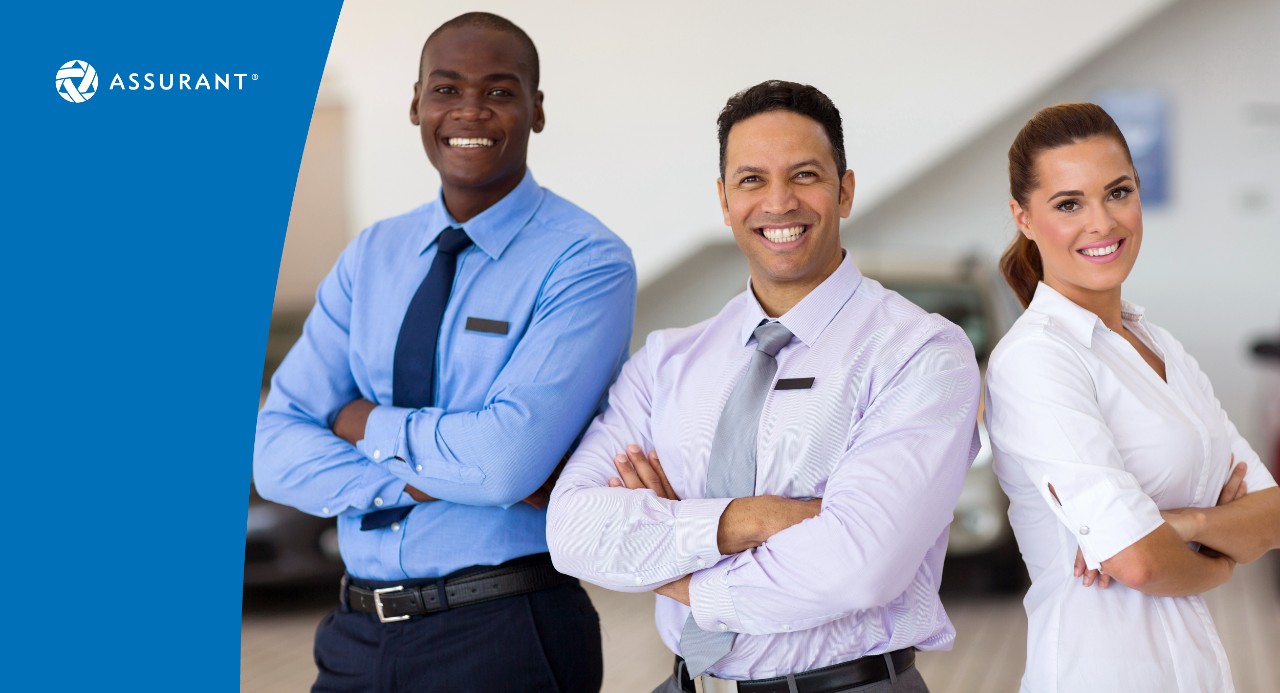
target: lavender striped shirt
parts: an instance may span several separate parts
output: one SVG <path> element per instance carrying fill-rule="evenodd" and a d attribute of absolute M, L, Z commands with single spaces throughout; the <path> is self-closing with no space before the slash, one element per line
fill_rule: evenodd
<path fill-rule="evenodd" d="M 749 289 L 729 302 L 719 315 L 691 327 L 654 332 L 627 364 L 611 390 L 607 409 L 594 421 L 557 483 L 549 510 L 547 539 L 558 569 L 615 591 L 646 591 L 690 573 L 693 614 L 702 629 L 740 632 L 733 650 L 710 671 L 721 678 L 746 679 L 784 675 L 910 646 L 947 650 L 956 635 L 937 595 L 950 520 L 967 470 L 979 449 L 976 422 L 980 381 L 972 347 L 960 328 L 919 308 L 860 273 L 848 255 L 836 271 L 779 320 L 796 336 L 778 355 L 778 378 L 815 378 L 811 389 L 772 390 L 764 405 L 758 439 L 756 494 L 823 498 L 822 513 L 774 536 L 756 550 L 720 556 L 716 539 L 719 517 L 730 500 L 703 498 L 710 449 L 721 410 L 754 349 L 753 329 L 766 316 Z M 632 442 L 657 451 L 680 501 L 663 500 L 649 491 L 608 488 L 613 456 Z M 680 631 L 691 609 L 667 597 L 657 597 L 656 622 L 663 641 L 678 655 Z"/>

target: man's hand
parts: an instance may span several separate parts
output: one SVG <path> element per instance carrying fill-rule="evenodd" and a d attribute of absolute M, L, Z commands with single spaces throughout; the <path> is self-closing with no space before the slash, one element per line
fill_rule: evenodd
<path fill-rule="evenodd" d="M 717 534 L 718 548 L 722 555 L 734 554 L 757 547 L 779 532 L 818 514 L 821 509 L 821 499 L 798 500 L 777 496 L 751 496 L 732 500 L 721 516 Z M 672 500 L 680 500 L 672 488 L 655 450 L 645 455 L 639 445 L 628 445 L 626 453 L 617 455 L 614 461 L 620 476 L 609 480 L 610 488 L 649 489 L 660 497 Z"/>
<path fill-rule="evenodd" d="M 332 428 L 333 433 L 340 438 L 353 445 L 364 437 L 367 420 L 369 415 L 376 406 L 373 402 L 362 399 L 357 399 L 344 406 L 335 418 Z"/>
<path fill-rule="evenodd" d="M 817 516 L 821 510 L 821 498 L 799 500 L 779 496 L 767 495 L 741 498 L 731 501 L 721 516 L 717 533 L 718 549 L 722 555 L 734 554 L 758 547 L 774 535 L 805 520 Z"/>
<path fill-rule="evenodd" d="M 439 500 L 429 495 L 410 485 L 405 485 L 405 492 L 417 502 L 429 502 Z"/>
<path fill-rule="evenodd" d="M 659 497 L 671 500 L 680 500 L 668 480 L 662 467 L 656 451 L 652 451 L 646 456 L 638 445 L 631 444 L 627 448 L 626 453 L 615 456 L 615 466 L 620 476 L 609 480 L 609 487 L 624 487 L 632 490 L 647 489 L 654 491 Z"/>
<path fill-rule="evenodd" d="M 691 575 L 687 575 L 683 577 L 659 587 L 654 590 L 656 594 L 668 597 L 688 606 L 690 605 L 690 593 Z"/>

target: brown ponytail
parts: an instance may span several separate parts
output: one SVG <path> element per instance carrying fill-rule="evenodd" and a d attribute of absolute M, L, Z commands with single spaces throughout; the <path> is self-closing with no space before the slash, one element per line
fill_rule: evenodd
<path fill-rule="evenodd" d="M 1025 309 L 1031 302 L 1038 284 L 1043 278 L 1043 268 L 1038 246 L 1019 231 L 1014 240 L 1000 258 L 999 267 L 1006 280 Z"/>
<path fill-rule="evenodd" d="M 1029 195 L 1039 184 L 1036 174 L 1036 158 L 1043 152 L 1096 136 L 1112 137 L 1121 145 L 1132 166 L 1132 158 L 1124 136 L 1112 118 L 1100 107 L 1091 103 L 1072 103 L 1053 106 L 1041 110 L 1030 119 L 1018 134 L 1008 152 L 1008 159 L 1011 197 L 1025 208 L 1029 206 Z M 1024 306 L 1029 305 L 1039 281 L 1043 280 L 1043 266 L 1038 247 L 1019 231 L 1000 259 L 1000 269 L 1006 280 Z M 1135 185 L 1139 181 L 1135 170 Z"/>

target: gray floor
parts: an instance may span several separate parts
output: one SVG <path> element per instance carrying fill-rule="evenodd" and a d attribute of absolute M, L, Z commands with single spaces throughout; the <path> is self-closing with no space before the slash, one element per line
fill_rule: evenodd
<path fill-rule="evenodd" d="M 959 634 L 953 651 L 921 654 L 920 667 L 933 693 L 993 693 L 1016 691 L 1024 662 L 1025 618 L 1019 599 L 962 594 L 944 599 Z M 314 626 L 331 606 L 329 590 L 303 594 L 257 594 L 247 597 L 242 635 L 241 691 L 248 693 L 306 691 L 315 675 L 310 650 Z M 1230 658 L 1236 685 L 1240 693 L 1280 692 L 1280 570 L 1276 565 L 1280 557 L 1272 555 L 1265 560 L 1239 568 L 1232 582 L 1206 596 Z M 653 596 L 615 593 L 588 587 L 602 618 L 606 669 L 604 690 L 608 693 L 647 692 L 670 666 L 670 655 L 656 637 L 651 618 Z"/>

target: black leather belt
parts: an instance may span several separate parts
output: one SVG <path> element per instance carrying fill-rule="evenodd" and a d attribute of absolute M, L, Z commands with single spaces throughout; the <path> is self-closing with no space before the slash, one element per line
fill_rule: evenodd
<path fill-rule="evenodd" d="M 915 648 L 905 648 L 885 654 L 871 655 L 854 660 L 787 676 L 765 679 L 738 681 L 715 679 L 716 684 L 727 684 L 729 689 L 736 683 L 736 690 L 743 693 L 830 693 L 891 679 L 887 659 L 892 661 L 895 676 L 914 667 Z M 676 657 L 675 673 L 683 690 L 692 693 L 696 691 L 695 684 L 688 676 L 682 658 Z M 789 684 L 789 678 L 795 684 L 793 689 Z"/>
<path fill-rule="evenodd" d="M 545 553 L 530 560 L 518 560 L 510 564 L 427 581 L 408 581 L 402 585 L 393 584 L 383 587 L 369 587 L 356 584 L 348 577 L 343 577 L 343 592 L 346 604 L 353 610 L 377 614 L 380 621 L 384 623 L 406 620 L 413 616 L 431 614 L 449 609 L 542 590 L 575 581 L 571 577 L 563 575 L 555 570 Z"/>

